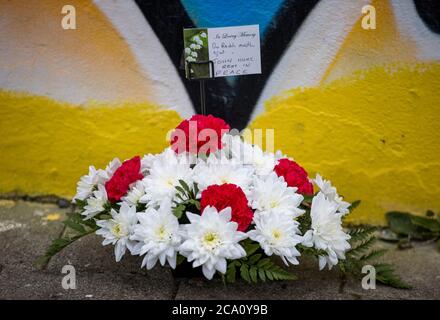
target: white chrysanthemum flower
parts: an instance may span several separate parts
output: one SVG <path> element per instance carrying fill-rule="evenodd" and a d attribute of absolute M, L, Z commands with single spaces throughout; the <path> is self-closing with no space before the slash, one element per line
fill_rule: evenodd
<path fill-rule="evenodd" d="M 141 160 L 141 172 L 144 176 L 147 175 L 152 165 L 155 160 L 159 155 L 153 154 L 147 154 L 143 156 Z"/>
<path fill-rule="evenodd" d="M 345 259 L 345 254 L 346 250 L 350 249 L 350 245 L 347 240 L 351 237 L 343 231 L 341 218 L 343 213 L 338 212 L 338 204 L 326 198 L 322 192 L 320 192 L 312 199 L 311 214 L 311 229 L 304 234 L 303 245 L 310 247 L 314 247 L 317 249 L 326 251 L 328 255 L 319 257 L 319 267 L 321 271 L 325 267 L 326 263 L 330 269 L 338 263 L 338 259 Z"/>
<path fill-rule="evenodd" d="M 110 244 L 115 245 L 115 258 L 118 263 L 126 251 L 126 249 L 132 250 L 134 248 L 135 242 L 129 239 L 132 234 L 134 227 L 137 223 L 136 208 L 125 203 L 122 203 L 119 213 L 112 208 L 111 213 L 112 219 L 104 220 L 97 220 L 96 223 L 101 229 L 96 230 L 96 234 L 104 237 L 102 244 L 106 245 Z"/>
<path fill-rule="evenodd" d="M 231 217 L 231 210 L 229 207 L 218 212 L 214 207 L 207 206 L 204 210 L 202 215 L 194 214 L 187 212 L 187 216 L 191 224 L 184 225 L 184 241 L 179 248 L 179 253 L 186 257 L 189 262 L 193 262 L 193 267 L 202 266 L 203 275 L 208 279 L 212 279 L 215 272 L 226 273 L 227 263 L 226 259 L 232 260 L 241 258 L 247 255 L 245 251 L 239 242 L 247 237 L 245 233 L 237 231 L 238 223 L 230 221 Z"/>
<path fill-rule="evenodd" d="M 349 208 L 351 204 L 348 202 L 344 201 L 342 197 L 337 193 L 337 189 L 333 186 L 329 180 L 325 180 L 318 174 L 317 174 L 315 179 L 313 179 L 313 182 L 318 186 L 320 190 L 330 201 L 335 201 L 338 205 L 338 211 L 343 214 L 345 215 L 345 214 L 349 213 L 348 207 Z"/>
<path fill-rule="evenodd" d="M 252 145 L 242 140 L 240 136 L 236 135 L 224 134 L 222 138 L 224 152 L 230 157 L 241 163 L 245 165 L 252 165 L 255 169 L 255 174 L 262 176 L 267 175 L 272 172 L 277 161 L 274 154 L 268 152 L 264 152 L 258 145 Z"/>
<path fill-rule="evenodd" d="M 103 185 L 99 184 L 97 188 L 97 190 L 93 191 L 92 196 L 88 198 L 85 207 L 84 205 L 84 210 L 81 214 L 85 216 L 85 220 L 89 219 L 104 211 L 105 210 L 105 206 L 108 202 L 107 193 L 105 188 Z"/>
<path fill-rule="evenodd" d="M 156 154 L 149 154 L 145 155 L 141 160 L 141 171 L 144 176 L 148 176 L 150 169 L 155 161 L 166 161 L 171 155 L 177 159 L 180 164 L 186 164 L 190 165 L 195 164 L 201 160 L 196 154 L 190 153 L 185 151 L 177 154 L 173 151 L 171 147 L 167 147 L 162 153 Z"/>
<path fill-rule="evenodd" d="M 227 183 L 234 184 L 240 187 L 247 196 L 250 191 L 250 187 L 252 182 L 253 170 L 253 166 L 244 166 L 234 159 L 228 159 L 225 155 L 221 154 L 216 155 L 212 154 L 205 160 L 198 163 L 194 168 L 194 180 L 198 185 L 200 191 L 205 190 L 208 186 L 217 184 L 220 185 Z"/>
<path fill-rule="evenodd" d="M 77 192 L 73 199 L 73 203 L 76 200 L 82 200 L 82 201 L 89 197 L 92 193 L 95 187 L 98 183 L 100 179 L 100 177 L 98 174 L 98 170 L 96 170 L 94 166 L 90 166 L 89 169 L 89 173 L 86 175 L 82 176 L 80 180 L 77 184 Z"/>
<path fill-rule="evenodd" d="M 118 158 L 114 158 L 107 166 L 105 170 L 98 170 L 98 174 L 100 177 L 100 179 L 99 183 L 104 184 L 112 177 L 114 173 L 122 164 L 122 163 Z"/>
<path fill-rule="evenodd" d="M 277 150 L 274 155 L 275 157 L 276 163 L 278 163 L 278 159 L 279 160 L 283 158 L 286 158 L 292 160 L 294 159 L 290 158 L 286 155 L 281 152 L 283 151 Z"/>
<path fill-rule="evenodd" d="M 140 223 L 134 227 L 134 233 L 131 239 L 139 241 L 135 248 L 133 253 L 141 255 L 145 255 L 141 267 L 146 266 L 148 270 L 152 269 L 159 259 L 161 265 L 164 266 L 166 262 L 174 269 L 176 266 L 177 251 L 182 239 L 178 220 L 171 210 L 171 204 L 168 200 L 161 203 L 159 210 L 150 208 L 143 212 L 136 214 Z"/>
<path fill-rule="evenodd" d="M 114 172 L 121 164 L 118 158 L 114 158 L 108 165 L 105 170 L 99 169 L 97 170 L 94 166 L 90 166 L 88 175 L 84 175 L 80 180 L 77 185 L 77 193 L 74 197 L 72 202 L 75 202 L 75 200 L 80 200 L 84 201 L 85 200 L 92 195 L 93 192 L 99 184 L 105 184 L 112 176 Z"/>
<path fill-rule="evenodd" d="M 263 213 L 257 213 L 254 215 L 255 229 L 248 232 L 249 238 L 259 243 L 266 255 L 270 256 L 273 254 L 280 256 L 284 263 L 288 266 L 288 262 L 295 265 L 299 264 L 299 263 L 296 257 L 300 256 L 300 252 L 296 248 L 297 244 L 301 243 L 302 238 L 299 234 L 298 222 L 294 221 L 284 214 L 272 212 L 267 214 Z"/>
<path fill-rule="evenodd" d="M 141 197 L 145 195 L 145 188 L 144 184 L 141 179 L 140 181 L 138 181 L 132 186 L 131 187 L 126 196 L 124 196 L 121 200 L 132 206 L 136 206 L 138 205 L 141 198 Z"/>
<path fill-rule="evenodd" d="M 173 150 L 168 149 L 154 160 L 147 176 L 142 181 L 145 188 L 145 195 L 140 198 L 140 203 L 149 203 L 153 205 L 158 205 L 165 199 L 173 200 L 176 194 L 176 189 L 175 187 L 180 185 L 179 180 L 185 181 L 188 185 L 192 185 L 192 170 L 186 159 L 177 155 Z"/>
<path fill-rule="evenodd" d="M 304 198 L 301 194 L 296 193 L 297 188 L 288 186 L 283 177 L 279 177 L 273 172 L 265 177 L 255 177 L 250 197 L 251 207 L 257 211 L 255 212 L 264 212 L 268 214 L 277 213 L 281 213 L 289 216 L 293 219 L 303 214 L 304 210 L 300 209 L 299 206 Z"/>

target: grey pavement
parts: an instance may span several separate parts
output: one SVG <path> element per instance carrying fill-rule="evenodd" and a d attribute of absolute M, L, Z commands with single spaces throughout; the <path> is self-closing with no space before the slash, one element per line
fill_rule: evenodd
<path fill-rule="evenodd" d="M 63 232 L 62 220 L 67 209 L 62 209 L 54 204 L 6 200 L 0 200 L 0 299 L 440 299 L 440 254 L 434 244 L 414 244 L 414 248 L 403 250 L 397 250 L 394 245 L 380 242 L 380 246 L 391 248 L 384 260 L 394 264 L 399 275 L 414 288 L 410 290 L 402 290 L 385 287 L 378 284 L 375 290 L 363 290 L 360 281 L 342 281 L 337 271 L 319 271 L 315 261 L 308 259 L 302 259 L 300 266 L 292 267 L 292 271 L 298 276 L 299 280 L 280 282 L 269 282 L 251 285 L 241 281 L 226 286 L 219 280 L 209 281 L 198 278 L 174 278 L 169 268 L 157 267 L 150 271 L 140 270 L 141 257 L 125 256 L 120 263 L 115 263 L 112 247 L 101 247 L 101 239 L 95 235 L 88 236 L 78 241 L 53 258 L 45 270 L 36 268 L 35 261 L 45 250 L 52 240 Z M 60 271 L 66 263 L 75 266 L 77 281 L 77 288 L 73 290 L 62 289 L 61 281 L 65 275 Z"/>

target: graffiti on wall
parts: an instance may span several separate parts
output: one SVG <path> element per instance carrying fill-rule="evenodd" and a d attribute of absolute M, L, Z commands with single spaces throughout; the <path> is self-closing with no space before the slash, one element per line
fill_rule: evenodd
<path fill-rule="evenodd" d="M 440 190 L 433 182 L 440 179 L 438 114 L 440 106 L 440 2 L 433 0 L 252 0 L 247 1 L 185 0 L 158 1 L 154 0 L 80 0 L 68 1 L 76 10 L 76 29 L 66 30 L 61 27 L 63 0 L 0 1 L 0 132 L 4 138 L 0 143 L 1 155 L 0 192 L 43 193 L 72 196 L 76 179 L 91 161 L 98 166 L 106 163 L 113 154 L 125 159 L 136 153 L 157 152 L 165 145 L 164 134 L 181 119 L 200 111 L 198 83 L 186 81 L 182 68 L 183 28 L 260 24 L 262 74 L 211 80 L 207 82 L 207 103 L 209 112 L 224 118 L 235 127 L 274 128 L 276 146 L 285 150 L 308 168 L 311 173 L 319 171 L 329 178 L 339 177 L 335 184 L 343 186 L 342 193 L 351 200 L 361 198 L 365 203 L 355 216 L 356 221 L 383 222 L 383 212 L 390 209 L 412 210 L 417 212 L 440 207 L 440 201 L 435 196 Z M 376 29 L 362 29 L 362 7 L 372 5 L 376 11 Z"/>

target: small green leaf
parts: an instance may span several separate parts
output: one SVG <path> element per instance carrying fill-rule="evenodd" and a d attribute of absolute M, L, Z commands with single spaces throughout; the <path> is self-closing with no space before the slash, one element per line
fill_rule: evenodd
<path fill-rule="evenodd" d="M 229 263 L 228 268 L 227 266 L 226 278 L 225 278 L 228 283 L 234 283 L 236 279 L 236 268 L 237 264 L 236 261 L 232 261 L 234 262 Z"/>
<path fill-rule="evenodd" d="M 69 219 L 62 222 L 68 227 L 80 233 L 82 233 L 86 232 L 85 228 L 83 226 L 76 222 L 72 220 Z"/>
<path fill-rule="evenodd" d="M 360 260 L 367 262 L 365 261 L 367 261 L 376 259 L 384 255 L 387 251 L 386 249 L 381 249 L 377 250 L 374 250 L 367 254 L 361 257 Z"/>
<path fill-rule="evenodd" d="M 247 256 L 249 256 L 251 255 L 260 248 L 260 245 L 257 243 L 253 243 L 249 241 L 245 241 L 244 244 L 244 248 L 246 252 Z"/>
<path fill-rule="evenodd" d="M 259 268 L 263 268 L 263 269 L 272 263 L 269 258 L 263 258 L 265 259 L 261 259 L 257 264 L 258 269 Z"/>
<path fill-rule="evenodd" d="M 261 257 L 263 255 L 259 254 L 254 254 L 256 255 L 252 255 L 249 259 L 249 263 L 250 265 L 254 265 Z"/>
<path fill-rule="evenodd" d="M 440 231 L 440 222 L 434 219 L 422 217 L 420 216 L 411 216 L 411 222 L 415 225 L 426 229 L 434 233 L 439 233 Z"/>
<path fill-rule="evenodd" d="M 412 287 L 411 286 L 403 281 L 399 276 L 394 273 L 394 271 L 393 267 L 389 264 L 383 263 L 379 263 L 381 264 L 377 264 L 373 265 L 376 271 L 376 279 L 380 282 L 384 284 L 395 288 L 404 289 L 409 289 Z"/>
<path fill-rule="evenodd" d="M 69 245 L 82 237 L 94 232 L 96 230 L 91 230 L 84 233 L 77 235 L 73 237 L 58 238 L 54 240 L 47 250 L 43 256 L 38 257 L 36 263 L 38 267 L 42 269 L 45 268 L 50 261 L 52 257 Z"/>
<path fill-rule="evenodd" d="M 272 272 L 270 270 L 266 270 L 266 276 L 268 279 L 273 281 L 274 279 Z"/>
<path fill-rule="evenodd" d="M 196 183 L 193 184 L 194 188 L 193 187 L 195 196 L 197 196 L 197 195 L 199 191 L 198 184 Z"/>
<path fill-rule="evenodd" d="M 249 271 L 249 273 L 251 280 L 255 283 L 257 283 L 258 279 L 257 274 L 257 270 L 256 266 L 252 266 Z"/>
<path fill-rule="evenodd" d="M 353 248 L 347 252 L 347 255 L 354 256 L 358 256 L 363 253 L 364 253 L 369 249 L 370 249 L 376 240 L 376 238 L 374 237 L 370 237 L 370 238 L 361 243 L 357 246 Z"/>
<path fill-rule="evenodd" d="M 191 191 L 187 183 L 183 180 L 179 180 L 179 182 L 185 191 L 189 194 Z"/>
<path fill-rule="evenodd" d="M 240 268 L 240 272 L 241 276 L 245 281 L 250 282 L 251 282 L 250 276 L 249 273 L 249 268 L 247 264 L 242 264 Z"/>
<path fill-rule="evenodd" d="M 185 193 L 184 189 L 180 186 L 175 186 L 175 189 L 181 194 L 185 195 Z"/>
<path fill-rule="evenodd" d="M 185 198 L 184 200 L 182 196 L 180 193 L 176 193 L 176 196 L 178 199 L 179 200 L 182 202 L 185 202 Z"/>
<path fill-rule="evenodd" d="M 186 258 L 183 256 L 179 254 L 178 253 L 176 261 L 176 265 L 179 265 L 184 262 Z"/>
<path fill-rule="evenodd" d="M 412 219 L 413 216 L 409 213 L 405 212 L 399 212 L 395 211 L 386 213 L 386 218 L 389 224 L 391 230 L 398 234 L 404 235 L 405 236 L 409 236 L 413 238 L 422 240 L 430 237 L 430 234 L 425 229 L 413 224 Z"/>
<path fill-rule="evenodd" d="M 258 269 L 258 275 L 262 281 L 266 281 L 266 276 L 264 270 L 265 269 Z"/>
<path fill-rule="evenodd" d="M 179 219 L 181 218 L 185 210 L 185 206 L 181 204 L 179 205 L 178 206 L 173 208 L 172 211 L 175 216 Z"/>
<path fill-rule="evenodd" d="M 357 201 L 353 201 L 350 206 L 349 208 L 351 211 L 355 209 L 360 205 L 361 201 L 362 200 L 355 200 Z"/>

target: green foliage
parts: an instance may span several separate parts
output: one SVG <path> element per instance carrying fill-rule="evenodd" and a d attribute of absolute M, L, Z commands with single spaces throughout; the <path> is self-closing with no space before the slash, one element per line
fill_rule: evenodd
<path fill-rule="evenodd" d="M 79 211 L 83 211 L 85 206 L 87 205 L 87 202 L 84 200 L 75 199 L 75 205 L 81 210 Z"/>
<path fill-rule="evenodd" d="M 361 204 L 361 200 L 355 200 L 357 201 L 353 201 L 350 206 L 349 208 L 350 210 L 351 211 L 355 209 Z"/>
<path fill-rule="evenodd" d="M 247 256 L 241 259 L 229 262 L 225 278 L 226 282 L 231 283 L 236 282 L 237 272 L 238 271 L 241 278 L 247 282 L 257 283 L 258 281 L 275 280 L 295 280 L 296 276 L 276 264 L 262 253 L 259 252 L 259 243 L 254 243 L 248 239 L 243 244 L 247 254 Z"/>
<path fill-rule="evenodd" d="M 438 213 L 437 218 L 433 211 L 429 210 L 425 213 L 425 217 L 416 215 L 406 212 L 399 212 L 395 211 L 386 213 L 386 218 L 391 231 L 395 234 L 396 241 L 399 241 L 399 248 L 411 247 L 410 240 L 422 240 L 437 241 L 439 251 L 440 249 L 440 216 Z"/>
<path fill-rule="evenodd" d="M 384 284 L 395 288 L 404 289 L 409 289 L 412 287 L 408 284 L 407 284 L 401 280 L 399 276 L 398 276 L 394 273 L 394 269 L 392 265 L 384 263 L 377 263 L 372 266 L 375 268 L 376 272 L 376 280 Z"/>
<path fill-rule="evenodd" d="M 364 228 L 357 228 L 350 231 L 349 233 L 351 237 L 350 241 L 351 249 L 346 252 L 346 259 L 339 262 L 338 266 L 344 275 L 350 275 L 359 279 L 363 277 L 362 270 L 363 266 L 370 264 L 376 269 L 376 280 L 385 285 L 402 289 L 408 289 L 411 287 L 401 280 L 400 277 L 395 274 L 393 267 L 389 264 L 375 262 L 376 260 L 384 255 L 388 251 L 384 249 L 371 249 L 376 240 L 374 233 L 377 229 L 373 227 L 366 227 Z"/>
<path fill-rule="evenodd" d="M 180 185 L 175 187 L 177 191 L 176 196 L 177 200 L 173 201 L 174 205 L 173 210 L 172 208 L 173 213 L 178 219 L 182 218 L 183 214 L 187 211 L 194 212 L 200 212 L 200 202 L 196 198 L 199 191 L 198 187 L 195 182 L 191 188 L 184 180 L 179 180 Z"/>
<path fill-rule="evenodd" d="M 413 215 L 413 214 L 406 212 L 399 212 L 395 211 L 386 213 L 386 218 L 391 231 L 395 234 L 396 241 L 399 241 L 398 247 L 402 249 L 411 246 L 410 240 L 422 240 L 437 241 L 439 252 L 440 250 L 440 214 L 436 214 L 429 209 L 424 216 Z"/>
<path fill-rule="evenodd" d="M 412 224 L 424 229 L 429 230 L 433 237 L 434 236 L 440 236 L 440 222 L 436 220 L 431 218 L 427 218 L 419 216 L 411 216 L 411 220 Z"/>
<path fill-rule="evenodd" d="M 391 230 L 400 236 L 407 237 L 418 240 L 426 240 L 439 237 L 440 235 L 440 222 L 433 218 L 417 216 L 411 214 L 406 212 L 400 212 L 395 211 L 386 213 L 386 218 L 388 223 Z"/>
<path fill-rule="evenodd" d="M 302 234 L 304 234 L 309 230 L 311 229 L 311 219 L 309 210 L 305 210 L 307 211 L 302 215 L 297 218 L 297 220 L 299 223 L 299 228 Z"/>
<path fill-rule="evenodd" d="M 178 253 L 176 260 L 176 264 L 177 266 L 183 263 L 186 259 L 187 258 L 183 256 L 179 254 Z"/>
<path fill-rule="evenodd" d="M 84 216 L 77 212 L 67 213 L 67 219 L 63 223 L 66 227 L 70 229 L 70 235 L 62 235 L 58 238 L 54 240 L 47 250 L 44 255 L 40 256 L 37 260 L 37 266 L 40 268 L 45 268 L 50 261 L 52 257 L 77 240 L 87 235 L 95 232 L 98 228 L 94 219 L 83 220 Z M 108 214 L 103 213 L 97 216 L 97 218 L 102 219 L 106 219 L 110 217 Z M 62 233 L 67 233 L 65 229 Z"/>
<path fill-rule="evenodd" d="M 317 258 L 322 255 L 326 255 L 327 253 L 323 250 L 317 249 L 313 247 L 307 247 L 301 244 L 300 244 L 296 246 L 298 247 L 297 248 L 301 254 L 302 255 L 308 255 Z"/>

